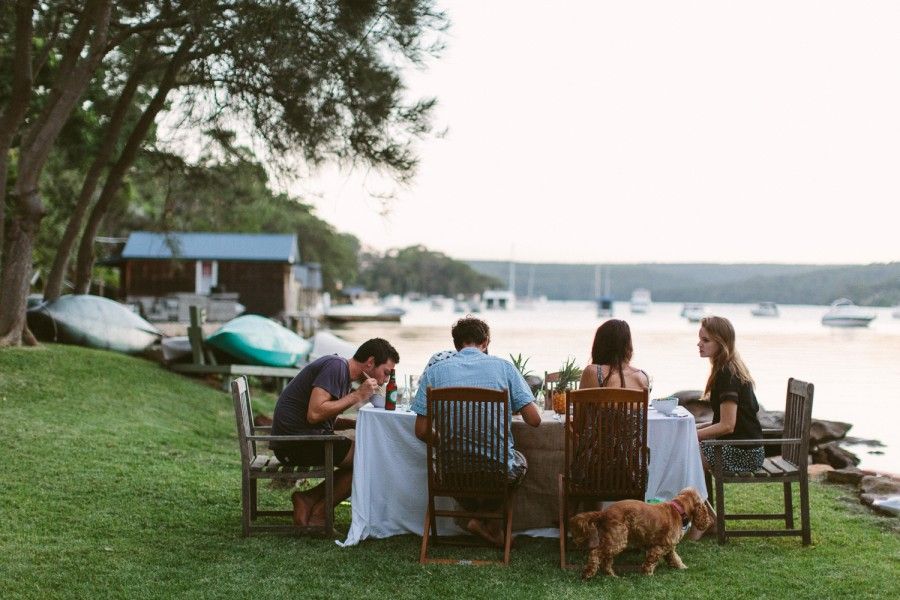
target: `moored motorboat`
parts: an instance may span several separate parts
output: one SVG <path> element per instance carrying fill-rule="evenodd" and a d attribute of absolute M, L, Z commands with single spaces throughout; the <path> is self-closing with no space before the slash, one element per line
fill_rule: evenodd
<path fill-rule="evenodd" d="M 280 367 L 295 367 L 307 361 L 312 344 L 295 333 L 272 320 L 258 315 L 244 315 L 231 320 L 215 332 L 206 338 L 205 342 L 210 346 L 228 354 L 244 364 Z"/>
<path fill-rule="evenodd" d="M 375 304 L 370 305 L 360 304 L 344 304 L 329 307 L 324 313 L 324 317 L 328 320 L 337 323 L 367 321 L 376 321 L 399 322 L 406 311 L 402 308 L 398 307 L 387 307 Z"/>
<path fill-rule="evenodd" d="M 704 305 L 699 303 L 685 303 L 680 314 L 690 322 L 695 323 L 700 321 L 706 314 L 706 310 Z"/>
<path fill-rule="evenodd" d="M 596 298 L 597 316 L 600 317 L 612 317 L 614 312 L 614 299 L 608 295 L 604 295 Z"/>
<path fill-rule="evenodd" d="M 777 304 L 773 302 L 765 301 L 758 303 L 758 305 L 751 310 L 751 315 L 759 317 L 779 317 L 779 310 Z"/>
<path fill-rule="evenodd" d="M 485 310 L 513 310 L 515 307 L 516 299 L 512 290 L 486 290 L 482 295 L 482 302 Z"/>
<path fill-rule="evenodd" d="M 645 314 L 649 309 L 652 302 L 651 297 L 651 293 L 648 289 L 642 288 L 638 288 L 633 290 L 630 301 L 630 309 L 632 314 Z"/>
<path fill-rule="evenodd" d="M 157 328 L 124 305 L 104 297 L 89 295 L 66 295 L 50 302 L 43 302 L 27 310 L 27 322 L 29 328 L 39 340 L 79 345 L 134 354 L 141 353 L 160 339 L 161 333 Z"/>
<path fill-rule="evenodd" d="M 870 322 L 876 318 L 876 314 L 872 311 L 855 305 L 852 301 L 846 298 L 841 298 L 834 301 L 831 305 L 829 310 L 822 318 L 822 324 L 827 326 L 836 327 L 864 327 L 868 326 Z"/>

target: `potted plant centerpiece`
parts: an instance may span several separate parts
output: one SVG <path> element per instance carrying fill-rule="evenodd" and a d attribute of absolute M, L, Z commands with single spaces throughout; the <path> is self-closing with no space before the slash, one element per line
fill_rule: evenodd
<path fill-rule="evenodd" d="M 556 380 L 553 384 L 551 397 L 553 410 L 560 415 L 566 412 L 566 390 L 574 387 L 580 380 L 582 369 L 577 366 L 574 357 L 570 357 L 565 362 L 557 374 Z"/>
<path fill-rule="evenodd" d="M 530 357 L 525 357 L 520 353 L 516 356 L 509 354 L 510 359 L 513 365 L 521 375 L 530 388 L 532 393 L 536 400 L 540 391 L 542 382 L 539 376 L 534 375 L 533 371 L 526 367 Z"/>

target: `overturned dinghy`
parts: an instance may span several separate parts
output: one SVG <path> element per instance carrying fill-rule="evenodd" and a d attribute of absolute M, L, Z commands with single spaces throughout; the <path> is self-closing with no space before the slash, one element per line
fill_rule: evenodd
<path fill-rule="evenodd" d="M 270 319 L 256 315 L 244 315 L 236 318 L 226 323 L 218 330 L 205 339 L 205 343 L 235 358 L 244 364 L 280 367 L 294 367 L 306 363 L 312 344 L 300 336 Z"/>
<path fill-rule="evenodd" d="M 339 336 L 329 331 L 318 331 L 313 338 L 312 349 L 310 353 L 310 361 L 332 354 L 336 354 L 347 359 L 351 358 L 357 350 L 357 346 L 345 340 Z"/>
<path fill-rule="evenodd" d="M 139 354 L 160 339 L 162 333 L 154 326 L 122 304 L 106 298 L 92 295 L 65 295 L 51 302 L 40 303 L 27 311 L 27 325 L 37 338 L 42 341 L 72 344 L 133 354 Z"/>

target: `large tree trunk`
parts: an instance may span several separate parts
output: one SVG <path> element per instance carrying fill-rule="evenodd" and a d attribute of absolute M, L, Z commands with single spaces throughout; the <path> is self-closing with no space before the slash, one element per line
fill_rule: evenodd
<path fill-rule="evenodd" d="M 127 114 L 138 86 L 148 70 L 138 63 L 129 77 L 117 102 L 112 116 L 104 134 L 99 150 L 86 175 L 74 209 L 70 217 L 62 238 L 59 243 L 51 270 L 44 287 L 44 299 L 49 302 L 61 296 L 62 286 L 71 255 L 93 196 L 103 171 L 111 157 L 124 125 Z"/>
<path fill-rule="evenodd" d="M 10 101 L 0 114 L 0 273 L 2 273 L 5 244 L 4 239 L 6 225 L 5 220 L 7 173 L 9 152 L 16 133 L 22 126 L 31 97 L 33 77 L 32 68 L 32 54 L 31 50 L 33 27 L 32 19 L 34 0 L 18 0 L 16 7 L 16 14 L 14 52 L 12 81 L 10 93 Z"/>
<path fill-rule="evenodd" d="M 8 225 L 7 253 L 0 285 L 0 342 L 0 347 L 10 345 L 21 345 L 26 327 L 26 318 L 27 299 L 32 271 L 32 254 L 33 246 L 43 214 L 43 207 L 36 190 L 26 198 L 20 197 L 16 208 L 18 214 L 11 215 Z"/>
<path fill-rule="evenodd" d="M 132 131 L 119 158 L 110 170 L 100 196 L 90 213 L 79 247 L 75 270 L 75 294 L 85 294 L 89 292 L 92 272 L 95 258 L 94 251 L 94 239 L 101 223 L 118 192 L 125 175 L 135 160 L 137 153 L 157 115 L 164 106 L 166 97 L 175 84 L 178 73 L 189 57 L 189 51 L 195 38 L 194 34 L 189 34 L 183 41 L 171 59 L 161 80 L 155 94 Z"/>
<path fill-rule="evenodd" d="M 40 175 L 53 145 L 66 121 L 89 83 L 92 76 L 107 50 L 106 46 L 111 10 L 111 0 L 89 0 L 66 48 L 61 62 L 60 75 L 50 95 L 48 104 L 23 137 L 18 167 L 14 203 L 14 211 L 7 223 L 7 229 L 10 239 L 6 245 L 8 249 L 0 282 L 0 346 L 20 345 L 26 337 L 25 313 L 32 271 L 33 247 L 45 210 L 38 191 Z M 88 51 L 84 54 L 84 44 L 92 30 Z"/>

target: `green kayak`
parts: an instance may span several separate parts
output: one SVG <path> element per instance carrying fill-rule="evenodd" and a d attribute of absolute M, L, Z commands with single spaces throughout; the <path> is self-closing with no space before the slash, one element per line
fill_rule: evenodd
<path fill-rule="evenodd" d="M 306 362 L 312 345 L 300 336 L 270 319 L 256 315 L 244 315 L 227 322 L 218 330 L 205 339 L 207 344 L 233 357 L 244 364 L 280 367 L 294 367 Z"/>

